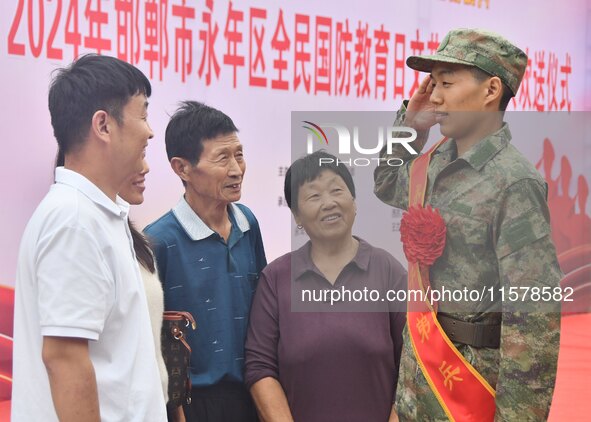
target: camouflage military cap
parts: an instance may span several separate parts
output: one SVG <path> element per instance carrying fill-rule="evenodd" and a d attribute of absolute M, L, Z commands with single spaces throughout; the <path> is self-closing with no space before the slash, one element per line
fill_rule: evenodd
<path fill-rule="evenodd" d="M 449 32 L 441 42 L 435 54 L 428 56 L 409 56 L 406 62 L 409 67 L 424 72 L 430 72 L 436 63 L 452 63 L 476 66 L 488 74 L 499 77 L 511 90 L 515 96 L 523 77 L 527 64 L 527 55 L 520 49 L 515 46 L 498 34 L 478 29 L 456 29 Z"/>

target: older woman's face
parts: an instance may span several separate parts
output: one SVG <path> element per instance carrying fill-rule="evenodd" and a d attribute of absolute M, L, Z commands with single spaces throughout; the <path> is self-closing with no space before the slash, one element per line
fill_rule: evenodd
<path fill-rule="evenodd" d="M 143 164 L 142 162 L 143 167 L 140 173 L 135 174 L 128 178 L 120 189 L 119 196 L 127 202 L 132 205 L 138 205 L 144 202 L 144 197 L 143 193 L 145 189 L 145 176 L 149 171 L 149 167 L 144 157 Z"/>
<path fill-rule="evenodd" d="M 329 170 L 324 170 L 315 180 L 305 183 L 299 188 L 298 197 L 298 210 L 295 216 L 296 223 L 303 226 L 311 240 L 340 240 L 352 235 L 351 234 L 356 212 L 355 200 L 344 181 L 339 175 Z"/>

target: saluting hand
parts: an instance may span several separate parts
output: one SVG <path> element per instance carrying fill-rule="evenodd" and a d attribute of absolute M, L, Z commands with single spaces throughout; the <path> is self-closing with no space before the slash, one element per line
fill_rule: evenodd
<path fill-rule="evenodd" d="M 429 130 L 432 126 L 436 124 L 435 115 L 435 107 L 433 103 L 431 103 L 430 98 L 433 89 L 430 75 L 428 75 L 421 83 L 409 101 L 406 113 L 405 124 L 413 128 L 419 132 L 424 132 Z"/>

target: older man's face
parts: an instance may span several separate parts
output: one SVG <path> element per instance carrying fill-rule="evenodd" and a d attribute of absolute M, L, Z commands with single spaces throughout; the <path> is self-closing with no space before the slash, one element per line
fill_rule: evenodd
<path fill-rule="evenodd" d="M 241 194 L 241 188 L 246 166 L 243 154 L 243 148 L 236 133 L 232 132 L 203 142 L 203 150 L 197 164 L 191 168 L 187 182 L 186 190 L 192 190 L 193 194 L 203 200 L 226 204 L 240 200 Z"/>

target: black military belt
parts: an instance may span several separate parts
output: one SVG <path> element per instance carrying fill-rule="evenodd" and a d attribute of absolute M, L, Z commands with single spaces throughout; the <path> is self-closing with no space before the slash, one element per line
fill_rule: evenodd
<path fill-rule="evenodd" d="M 459 320 L 448 316 L 444 314 L 438 313 L 437 318 L 441 326 L 451 341 L 468 345 L 478 348 L 492 348 L 496 349 L 500 347 L 501 324 L 493 324 L 473 323 Z"/>

